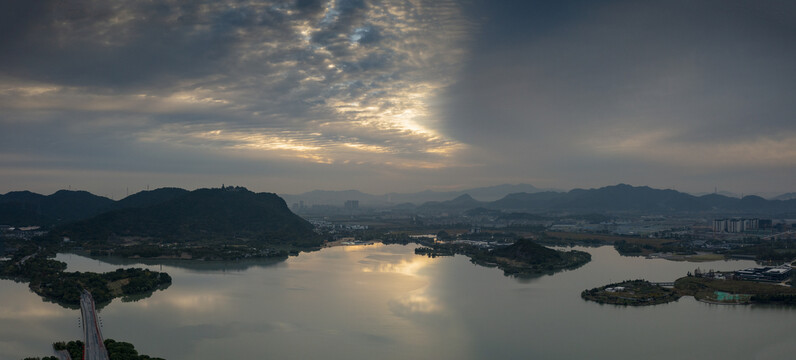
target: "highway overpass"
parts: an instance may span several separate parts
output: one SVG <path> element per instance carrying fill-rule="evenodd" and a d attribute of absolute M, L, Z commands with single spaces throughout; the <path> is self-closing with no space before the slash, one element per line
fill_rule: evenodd
<path fill-rule="evenodd" d="M 108 354 L 104 345 L 104 341 L 100 329 L 94 301 L 89 291 L 83 290 L 81 296 L 80 304 L 83 322 L 84 342 L 84 360 L 109 360 Z"/>

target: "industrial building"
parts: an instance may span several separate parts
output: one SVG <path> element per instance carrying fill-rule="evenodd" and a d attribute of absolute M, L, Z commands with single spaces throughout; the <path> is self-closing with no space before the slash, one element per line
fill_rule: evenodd
<path fill-rule="evenodd" d="M 784 265 L 783 266 L 773 267 L 766 267 L 752 268 L 735 271 L 734 274 L 735 278 L 739 280 L 764 281 L 769 282 L 780 282 L 785 280 L 790 276 L 792 269 L 790 266 Z"/>

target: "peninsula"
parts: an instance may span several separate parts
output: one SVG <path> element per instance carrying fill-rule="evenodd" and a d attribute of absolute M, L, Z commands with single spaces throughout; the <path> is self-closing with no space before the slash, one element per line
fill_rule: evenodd
<path fill-rule="evenodd" d="M 678 300 L 681 296 L 692 296 L 697 300 L 710 303 L 743 305 L 750 304 L 761 304 L 796 305 L 796 288 L 788 287 L 776 284 L 728 278 L 723 275 L 711 277 L 690 274 L 666 285 L 674 285 L 670 288 L 643 280 L 629 280 L 583 291 L 580 296 L 585 300 L 597 302 L 603 304 L 639 306 L 656 305 Z"/>
<path fill-rule="evenodd" d="M 66 263 L 47 258 L 43 253 L 34 253 L 26 256 L 21 251 L 10 260 L 0 262 L 0 278 L 11 279 L 17 281 L 29 283 L 29 288 L 35 293 L 47 300 L 68 308 L 79 308 L 81 291 L 85 289 L 91 292 L 100 307 L 107 304 L 114 298 L 146 295 L 160 289 L 164 289 L 171 285 L 172 279 L 167 273 L 153 271 L 137 268 L 121 269 L 111 272 L 101 274 L 89 272 L 66 272 Z"/>

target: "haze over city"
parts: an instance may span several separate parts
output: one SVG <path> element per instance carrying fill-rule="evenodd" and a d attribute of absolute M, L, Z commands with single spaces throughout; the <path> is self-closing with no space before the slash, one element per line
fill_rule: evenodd
<path fill-rule="evenodd" d="M 67 1 L 3 1 L 0 5 L 0 158 L 0 191 L 29 190 L 47 194 L 66 187 L 117 198 L 150 187 L 176 186 L 188 189 L 233 184 L 259 191 L 296 193 L 317 189 L 356 189 L 372 193 L 451 190 L 508 183 L 527 183 L 544 188 L 596 187 L 624 183 L 691 192 L 780 193 L 795 191 L 796 168 L 796 3 L 789 1 L 379 1 L 212 1 L 145 2 Z"/>

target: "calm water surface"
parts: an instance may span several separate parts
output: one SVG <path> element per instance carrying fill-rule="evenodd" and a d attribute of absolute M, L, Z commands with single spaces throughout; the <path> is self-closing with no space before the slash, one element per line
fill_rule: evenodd
<path fill-rule="evenodd" d="M 788 308 L 708 305 L 688 297 L 669 304 L 640 308 L 600 305 L 579 299 L 581 290 L 627 279 L 643 278 L 653 281 L 672 281 L 697 267 L 727 271 L 755 265 L 749 261 L 725 261 L 695 264 L 619 256 L 612 247 L 578 248 L 593 254 L 592 262 L 578 269 L 529 280 L 505 277 L 500 270 L 475 266 L 462 256 L 431 259 L 414 255 L 412 246 L 380 245 L 339 247 L 301 255 L 280 263 L 256 262 L 226 264 L 212 263 L 114 264 L 63 253 L 57 258 L 68 263 L 70 271 L 110 271 L 120 267 L 139 266 L 168 272 L 173 278 L 173 286 L 134 303 L 115 300 L 100 311 L 104 336 L 134 343 L 140 352 L 169 359 L 501 359 L 783 359 L 796 354 L 796 310 Z M 81 338 L 79 313 L 42 300 L 28 290 L 27 285 L 4 280 L 0 284 L 0 360 L 49 355 L 52 341 Z"/>

